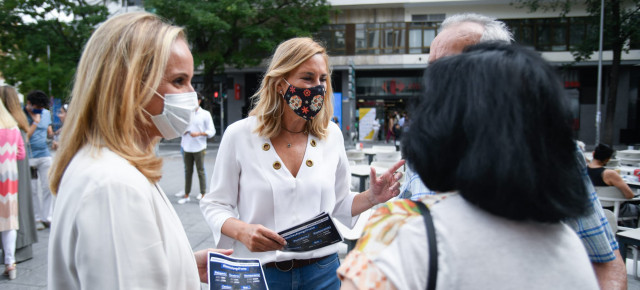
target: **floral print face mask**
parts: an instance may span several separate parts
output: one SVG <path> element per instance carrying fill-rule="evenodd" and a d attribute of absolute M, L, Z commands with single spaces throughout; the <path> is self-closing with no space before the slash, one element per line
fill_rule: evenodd
<path fill-rule="evenodd" d="M 302 88 L 294 87 L 285 80 L 284 80 L 289 86 L 286 93 L 282 95 L 289 106 L 297 115 L 306 120 L 313 120 L 323 106 L 325 94 L 325 87 L 321 85 L 309 88 Z"/>

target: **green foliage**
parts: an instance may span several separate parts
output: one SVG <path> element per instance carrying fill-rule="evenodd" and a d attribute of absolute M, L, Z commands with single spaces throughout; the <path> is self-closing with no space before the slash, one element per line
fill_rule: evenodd
<path fill-rule="evenodd" d="M 329 23 L 329 13 L 330 9 L 325 0 L 220 0 L 212 1 L 190 0 L 146 0 L 145 5 L 146 9 L 160 15 L 176 24 L 185 27 L 194 58 L 195 64 L 197 68 L 203 65 L 203 73 L 205 80 L 204 94 L 212 92 L 212 79 L 215 74 L 223 73 L 225 65 L 239 68 L 258 65 L 264 58 L 269 56 L 280 42 L 295 36 L 310 36 L 322 26 Z"/>
<path fill-rule="evenodd" d="M 620 50 L 624 51 L 629 50 L 623 45 L 633 38 L 638 39 L 640 36 L 640 0 L 605 0 L 604 31 L 603 44 L 604 50 Z M 589 26 L 593 29 L 588 29 L 585 37 L 585 41 L 573 48 L 572 52 L 576 61 L 588 60 L 592 53 L 598 51 L 599 42 L 600 4 L 601 0 L 516 0 L 516 2 L 511 4 L 519 8 L 524 8 L 532 12 L 540 10 L 545 12 L 550 11 L 558 12 L 561 17 L 565 16 L 574 8 L 578 6 L 586 10 L 589 14 Z"/>
<path fill-rule="evenodd" d="M 96 26 L 107 18 L 108 14 L 107 8 L 102 5 L 92 5 L 83 0 L 76 1 L 62 0 L 1 0 L 0 5 L 0 71 L 8 84 L 17 86 L 20 92 L 25 93 L 34 89 L 39 89 L 48 93 L 49 81 L 51 79 L 51 95 L 57 98 L 67 99 L 71 89 L 73 76 L 84 45 Z M 50 49 L 50 58 L 47 57 L 47 44 Z M 61 17 L 57 15 L 71 15 L 74 17 Z"/>
<path fill-rule="evenodd" d="M 606 109 L 604 125 L 604 135 L 603 142 L 607 144 L 614 144 L 614 121 L 616 113 L 616 107 L 622 51 L 628 51 L 627 42 L 640 39 L 640 0 L 605 0 L 604 14 L 603 45 L 603 50 L 611 50 L 613 55 L 608 74 L 608 94 L 606 100 Z M 589 14 L 591 23 L 584 41 L 572 49 L 572 53 L 576 61 L 588 60 L 593 53 L 599 50 L 599 30 L 601 7 L 601 0 L 516 0 L 516 7 L 527 8 L 532 12 L 537 10 L 550 11 L 559 11 L 561 17 L 565 17 L 574 6 L 581 5 Z"/>

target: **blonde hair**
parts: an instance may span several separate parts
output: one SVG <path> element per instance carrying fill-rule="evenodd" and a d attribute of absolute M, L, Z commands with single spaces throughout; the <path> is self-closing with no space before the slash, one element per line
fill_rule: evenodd
<path fill-rule="evenodd" d="M 0 103 L 0 128 L 2 129 L 13 128 L 17 126 L 17 122 L 15 121 L 13 117 L 1 102 Z"/>
<path fill-rule="evenodd" d="M 29 127 L 28 121 L 26 116 L 22 109 L 18 96 L 17 92 L 15 88 L 10 86 L 0 86 L 0 98 L 6 110 L 10 113 L 20 129 L 25 132 L 27 132 Z"/>
<path fill-rule="evenodd" d="M 61 146 L 55 157 L 50 173 L 50 187 L 53 194 L 57 193 L 64 171 L 75 154 L 86 145 L 95 150 L 105 146 L 126 160 L 135 167 L 151 182 L 156 182 L 161 178 L 162 160 L 154 155 L 154 146 L 158 139 L 153 142 L 143 142 L 149 138 L 146 128 L 152 126 L 143 113 L 143 107 L 149 103 L 163 76 L 171 52 L 171 48 L 176 39 L 186 39 L 182 28 L 170 25 L 164 22 L 156 15 L 144 12 L 135 12 L 118 15 L 106 21 L 96 30 L 86 44 L 78 66 L 64 129 L 61 134 Z"/>
<path fill-rule="evenodd" d="M 333 105 L 330 99 L 333 95 L 330 75 L 329 58 L 324 47 L 312 39 L 304 37 L 300 37 L 287 40 L 280 44 L 277 48 L 271 60 L 267 71 L 261 83 L 260 89 L 252 96 L 255 106 L 250 113 L 251 116 L 256 116 L 258 125 L 255 130 L 259 135 L 268 138 L 276 137 L 280 132 L 282 124 L 282 118 L 286 105 L 282 95 L 278 94 L 277 87 L 279 83 L 288 86 L 284 81 L 288 74 L 310 58 L 317 54 L 321 55 L 325 61 L 329 73 L 327 77 L 325 99 L 323 107 L 313 120 L 307 122 L 306 127 L 307 131 L 321 139 L 326 137 L 328 124 L 333 114 Z"/>

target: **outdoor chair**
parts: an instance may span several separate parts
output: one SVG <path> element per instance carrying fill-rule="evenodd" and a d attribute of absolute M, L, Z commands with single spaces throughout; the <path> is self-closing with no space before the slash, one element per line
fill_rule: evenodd
<path fill-rule="evenodd" d="M 360 216 L 358 220 L 352 229 L 350 229 L 346 226 L 340 222 L 338 220 L 334 219 L 336 226 L 342 235 L 344 239 L 344 241 L 348 246 L 347 252 L 351 251 L 355 245 L 357 241 L 361 236 L 365 226 L 374 209 L 368 209 L 360 214 Z"/>
<path fill-rule="evenodd" d="M 383 152 L 377 153 L 374 157 L 373 161 L 392 162 L 396 162 L 400 160 L 401 160 L 401 153 L 397 151 L 392 151 L 394 152 Z"/>
<path fill-rule="evenodd" d="M 366 157 L 364 152 L 360 151 L 346 151 L 348 160 L 350 161 L 354 161 L 356 165 L 357 164 L 365 164 L 365 166 L 368 162 L 367 157 Z"/>
<path fill-rule="evenodd" d="M 620 217 L 620 206 L 623 202 L 634 201 L 640 201 L 640 197 L 636 197 L 632 199 L 626 199 L 622 193 L 619 189 L 613 186 L 596 186 L 595 189 L 598 197 L 603 208 L 604 207 L 613 207 L 613 213 L 617 221 L 626 220 L 633 220 L 633 217 Z M 628 227 L 624 229 L 629 229 Z"/>
<path fill-rule="evenodd" d="M 603 209 L 605 215 L 608 221 L 614 235 L 618 232 L 619 229 L 623 229 L 625 227 L 618 227 L 616 217 L 612 211 L 607 209 Z M 634 246 L 630 246 L 628 247 L 632 250 L 633 260 L 633 272 L 636 279 L 640 279 L 638 275 L 637 269 L 638 265 L 638 247 Z"/>

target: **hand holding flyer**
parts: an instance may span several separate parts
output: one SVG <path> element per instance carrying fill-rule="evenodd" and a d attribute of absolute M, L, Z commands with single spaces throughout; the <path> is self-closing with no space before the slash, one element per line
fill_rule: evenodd
<path fill-rule="evenodd" d="M 312 219 L 290 228 L 277 233 L 287 241 L 287 245 L 285 245 L 283 251 L 300 252 L 313 250 L 343 241 L 342 236 L 333 222 L 332 218 L 325 211 Z"/>

